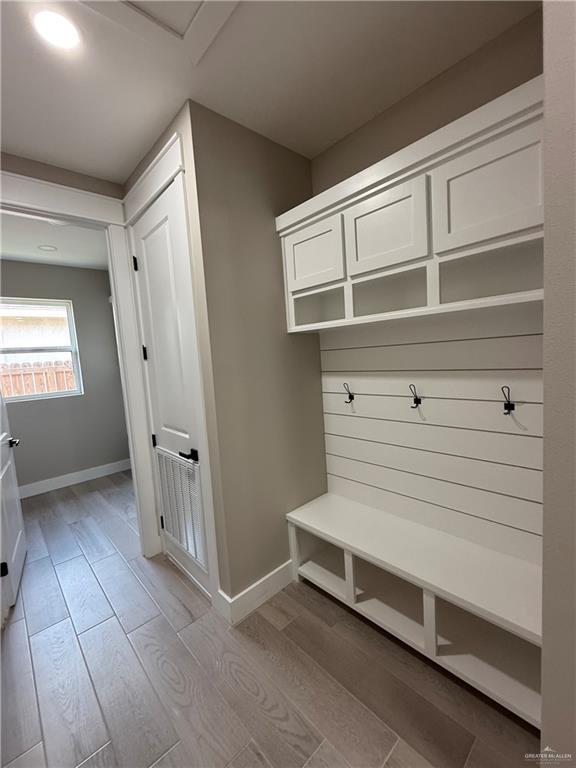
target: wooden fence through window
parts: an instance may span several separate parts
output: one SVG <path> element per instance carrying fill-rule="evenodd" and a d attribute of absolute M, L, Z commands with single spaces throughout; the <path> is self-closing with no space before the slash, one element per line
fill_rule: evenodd
<path fill-rule="evenodd" d="M 3 396 L 10 398 L 32 396 L 34 395 L 69 391 L 77 389 L 73 365 L 68 361 L 24 363 L 0 363 L 0 385 Z"/>

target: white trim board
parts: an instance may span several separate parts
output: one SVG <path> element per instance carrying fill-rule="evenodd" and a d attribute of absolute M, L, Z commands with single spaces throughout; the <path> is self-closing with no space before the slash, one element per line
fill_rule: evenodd
<path fill-rule="evenodd" d="M 93 467 L 83 470 L 51 478 L 20 486 L 20 498 L 26 498 L 45 493 L 50 491 L 95 479 L 119 472 L 127 470 L 131 468 L 131 462 L 129 458 L 123 460 Z"/>
<path fill-rule="evenodd" d="M 292 561 L 288 560 L 284 563 L 254 583 L 232 598 L 220 589 L 213 597 L 213 608 L 233 626 L 240 622 L 264 603 L 287 586 L 292 580 Z"/>
<path fill-rule="evenodd" d="M 114 224 L 124 225 L 124 216 L 122 200 L 103 195 L 1 170 L 0 175 L 1 200 L 3 206 L 10 206 L 43 213 L 94 222 L 104 225 Z"/>

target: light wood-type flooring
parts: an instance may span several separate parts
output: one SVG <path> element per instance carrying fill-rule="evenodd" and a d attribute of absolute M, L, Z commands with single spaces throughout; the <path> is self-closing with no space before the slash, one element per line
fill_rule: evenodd
<path fill-rule="evenodd" d="M 304 582 L 292 584 L 233 629 L 212 610 L 208 601 L 165 558 L 145 559 L 140 555 L 132 483 L 127 472 L 24 500 L 29 549 L 19 598 L 2 635 L 2 766 L 12 768 L 150 768 L 493 768 L 525 767 L 524 753 L 538 750 L 537 732 Z"/>

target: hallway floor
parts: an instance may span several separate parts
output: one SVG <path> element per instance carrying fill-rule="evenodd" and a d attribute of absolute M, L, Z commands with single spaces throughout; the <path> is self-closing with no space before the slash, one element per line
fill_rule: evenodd
<path fill-rule="evenodd" d="M 140 556 L 132 485 L 129 473 L 122 473 L 28 499 L 23 502 L 29 550 L 19 597 L 2 637 L 2 766 L 12 768 L 150 768 L 456 768 L 513 768 L 526 765 L 523 754 L 539 750 L 536 731 L 305 583 L 292 584 L 235 628 L 229 628 L 210 607 L 209 602 L 162 556 L 149 561 Z"/>

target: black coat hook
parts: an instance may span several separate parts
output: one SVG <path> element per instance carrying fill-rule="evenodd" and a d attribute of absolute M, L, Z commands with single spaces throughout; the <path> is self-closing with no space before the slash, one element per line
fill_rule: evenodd
<path fill-rule="evenodd" d="M 504 415 L 510 415 L 515 409 L 515 403 L 511 401 L 511 391 L 509 386 L 502 386 L 501 389 L 505 399 L 504 406 Z"/>
<path fill-rule="evenodd" d="M 350 390 L 348 383 L 344 382 L 343 386 L 348 395 L 348 399 L 344 401 L 347 405 L 353 402 L 355 398 L 355 396 Z"/>
<path fill-rule="evenodd" d="M 410 407 L 413 409 L 417 408 L 422 402 L 422 398 L 418 396 L 415 384 L 411 384 L 410 383 L 409 388 L 413 396 L 413 405 Z"/>

